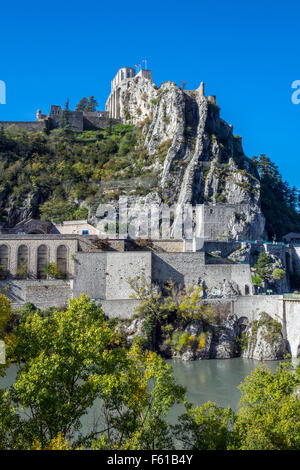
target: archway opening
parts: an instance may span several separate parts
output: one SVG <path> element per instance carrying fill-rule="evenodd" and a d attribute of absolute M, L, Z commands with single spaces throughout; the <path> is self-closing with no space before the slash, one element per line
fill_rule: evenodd
<path fill-rule="evenodd" d="M 45 270 L 45 266 L 47 265 L 48 261 L 48 247 L 45 245 L 41 245 L 38 247 L 37 258 L 37 275 L 38 279 L 46 279 L 47 277 Z"/>
<path fill-rule="evenodd" d="M 63 277 L 66 277 L 67 273 L 67 250 L 66 246 L 62 245 L 60 245 L 57 250 L 57 266 Z"/>

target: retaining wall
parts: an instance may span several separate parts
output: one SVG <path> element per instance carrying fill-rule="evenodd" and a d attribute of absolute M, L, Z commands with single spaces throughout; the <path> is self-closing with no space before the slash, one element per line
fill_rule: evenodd
<path fill-rule="evenodd" d="M 72 281 L 54 280 L 37 281 L 21 280 L 10 280 L 8 281 L 0 281 L 0 288 L 2 292 L 3 290 L 13 302 L 13 307 L 19 307 L 26 302 L 30 302 L 42 309 L 47 308 L 52 306 L 59 307 L 67 305 L 68 301 L 72 296 Z"/>

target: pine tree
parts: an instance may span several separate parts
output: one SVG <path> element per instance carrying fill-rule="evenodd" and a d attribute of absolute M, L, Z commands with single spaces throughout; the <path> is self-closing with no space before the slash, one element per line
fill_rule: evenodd
<path fill-rule="evenodd" d="M 266 230 L 270 240 L 276 235 L 277 239 L 281 240 L 283 235 L 289 232 L 300 232 L 300 218 L 298 210 L 299 192 L 296 187 L 291 188 L 287 182 L 283 180 L 278 168 L 264 153 L 260 155 L 252 157 L 252 160 L 255 164 L 260 177 L 261 187 L 261 202 L 262 210 L 266 218 Z"/>
<path fill-rule="evenodd" d="M 67 98 L 64 109 L 61 114 L 59 122 L 59 127 L 63 129 L 68 129 L 70 128 L 69 117 L 69 98 Z"/>
<path fill-rule="evenodd" d="M 85 111 L 87 106 L 89 102 L 89 100 L 85 97 L 83 97 L 76 106 L 75 110 L 78 111 Z"/>
<path fill-rule="evenodd" d="M 88 112 L 95 112 L 98 105 L 98 103 L 94 97 L 95 96 L 90 96 L 88 102 L 88 103 L 85 110 Z"/>

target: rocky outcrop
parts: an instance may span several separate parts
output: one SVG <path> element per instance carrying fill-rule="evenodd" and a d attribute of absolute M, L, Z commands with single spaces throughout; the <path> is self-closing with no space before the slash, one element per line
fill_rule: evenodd
<path fill-rule="evenodd" d="M 215 324 L 208 324 L 200 320 L 192 320 L 188 322 L 184 328 L 180 325 L 173 324 L 172 338 L 167 338 L 162 335 L 158 335 L 157 340 L 156 349 L 163 357 L 168 358 L 174 357 L 185 361 L 189 361 L 205 359 L 227 359 L 240 356 L 248 359 L 265 360 L 275 360 L 282 359 L 287 352 L 286 342 L 281 331 L 281 324 L 273 319 L 267 314 L 263 312 L 258 319 L 249 323 L 246 318 L 238 318 L 237 315 L 231 314 L 223 321 Z M 129 344 L 141 337 L 144 343 L 148 340 L 143 325 L 143 319 L 134 319 L 129 326 L 123 328 L 123 332 Z"/>
<path fill-rule="evenodd" d="M 225 279 L 222 283 L 218 283 L 216 282 L 214 287 L 209 289 L 205 289 L 206 297 L 209 298 L 231 298 L 236 296 L 241 295 L 241 293 L 238 285 L 236 282 L 228 280 Z"/>
<path fill-rule="evenodd" d="M 244 340 L 245 344 L 245 348 L 242 353 L 242 357 L 260 360 L 273 360 L 282 359 L 287 352 L 286 347 L 286 343 L 281 330 L 281 324 L 273 319 L 267 314 L 263 312 L 260 316 L 259 320 L 255 320 L 250 323 L 245 332 Z"/>
<path fill-rule="evenodd" d="M 11 225 L 13 226 L 22 221 L 28 220 L 28 219 L 37 217 L 39 204 L 43 203 L 45 201 L 46 197 L 43 191 L 37 191 L 29 194 L 26 198 L 23 203 L 20 207 L 17 205 L 15 200 L 13 196 L 8 197 L 8 202 L 6 210 L 7 212 L 7 217 Z"/>
<path fill-rule="evenodd" d="M 248 243 L 243 247 L 238 249 L 231 253 L 228 257 L 228 259 L 236 263 L 250 263 L 251 245 L 252 244 Z"/>
<path fill-rule="evenodd" d="M 194 205 L 203 203 L 220 204 L 245 204 L 243 212 L 234 214 L 226 220 L 228 233 L 233 238 L 244 237 L 259 238 L 264 230 L 264 219 L 260 207 L 260 186 L 255 166 L 244 154 L 240 137 L 233 135 L 233 128 L 220 118 L 220 110 L 213 97 L 204 97 L 204 85 L 200 86 L 198 90 L 186 91 L 169 81 L 164 83 L 158 88 L 147 78 L 138 76 L 120 84 L 119 90 L 120 116 L 124 123 L 133 123 L 142 129 L 140 144 L 150 157 L 151 165 L 145 166 L 148 173 L 151 169 L 158 178 L 158 187 L 152 190 L 159 195 L 160 203 L 176 204 L 180 206 L 189 203 Z"/>
<path fill-rule="evenodd" d="M 218 359 L 226 359 L 231 358 L 237 356 L 238 351 L 237 344 L 237 339 L 240 334 L 240 328 L 237 316 L 235 315 L 229 315 L 224 325 L 220 328 L 216 327 L 215 332 L 214 340 L 212 345 L 210 357 Z"/>

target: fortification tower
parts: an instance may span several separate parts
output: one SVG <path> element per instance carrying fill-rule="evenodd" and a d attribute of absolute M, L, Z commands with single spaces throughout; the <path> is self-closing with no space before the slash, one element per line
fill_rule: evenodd
<path fill-rule="evenodd" d="M 109 115 L 110 118 L 117 119 L 120 117 L 119 94 L 119 87 L 120 83 L 126 81 L 135 77 L 135 72 L 134 68 L 130 67 L 121 67 L 118 71 L 114 78 L 111 82 L 111 92 L 108 98 L 105 106 L 105 110 Z"/>

